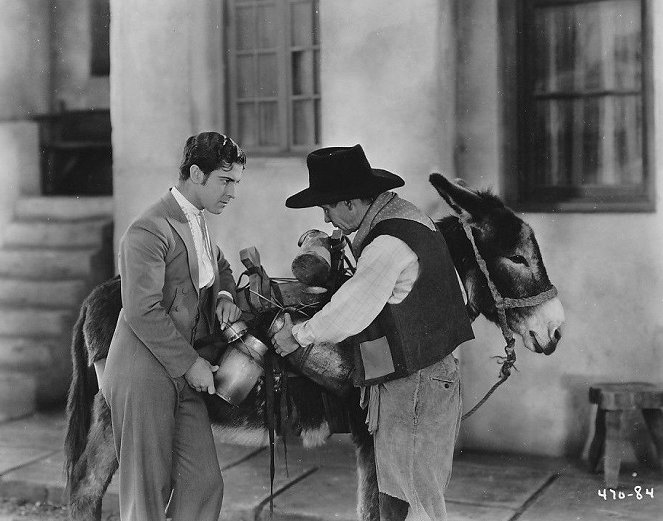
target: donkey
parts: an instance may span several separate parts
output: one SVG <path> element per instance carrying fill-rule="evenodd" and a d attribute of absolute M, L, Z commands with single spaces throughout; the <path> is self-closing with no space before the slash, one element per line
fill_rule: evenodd
<path fill-rule="evenodd" d="M 511 298 L 524 298 L 541 294 L 551 286 L 533 230 L 489 191 L 477 192 L 450 182 L 440 174 L 430 176 L 431 183 L 456 214 L 445 217 L 435 224 L 444 236 L 468 297 L 467 310 L 472 321 L 480 314 L 498 324 L 498 313 L 487 281 L 477 262 L 473 248 L 460 222 L 468 223 L 477 248 L 487 267 L 490 278 L 501 295 Z M 118 465 L 114 452 L 109 409 L 99 389 L 92 364 L 105 360 L 121 305 L 119 277 L 115 277 L 95 288 L 83 303 L 78 320 L 73 330 L 72 346 L 73 376 L 67 404 L 67 431 L 65 441 L 65 462 L 71 520 L 100 520 L 102 498 Z M 357 506 L 358 518 L 363 521 L 379 521 L 378 495 L 372 439 L 363 422 L 363 412 L 359 409 L 356 390 L 347 388 L 339 389 L 337 384 L 342 375 L 309 374 L 307 378 L 294 378 L 297 391 L 288 394 L 291 410 L 289 430 L 300 434 L 306 447 L 322 444 L 331 433 L 323 412 L 322 385 L 338 393 L 349 412 L 350 426 L 356 449 L 359 482 Z M 215 396 L 205 396 L 210 418 L 216 429 L 222 429 L 225 441 L 248 444 L 265 444 L 267 436 L 265 416 L 266 400 L 264 386 L 259 382 L 239 408 L 234 408 Z M 536 353 L 552 354 L 561 338 L 564 310 L 556 297 L 542 303 L 505 311 L 508 328 L 522 339 L 523 346 Z M 335 345 L 327 345 L 327 352 L 338 359 L 337 371 L 346 371 L 352 355 Z M 331 375 L 335 385 L 328 384 Z"/>

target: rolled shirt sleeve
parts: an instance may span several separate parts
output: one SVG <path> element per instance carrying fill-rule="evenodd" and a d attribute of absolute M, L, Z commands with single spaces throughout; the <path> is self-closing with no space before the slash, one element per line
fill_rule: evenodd
<path fill-rule="evenodd" d="M 338 289 L 329 302 L 309 320 L 293 327 L 293 335 L 300 345 L 306 346 L 316 342 L 324 342 L 337 343 L 364 330 L 378 315 L 387 303 L 397 303 L 402 301 L 411 290 L 418 275 L 419 264 L 417 256 L 407 244 L 400 239 L 387 235 L 380 235 L 364 248 L 357 262 L 355 274 Z"/>
<path fill-rule="evenodd" d="M 234 302 L 234 299 L 231 293 L 227 291 L 223 290 L 222 290 L 218 292 L 217 298 L 219 298 L 224 297 L 233 302 Z"/>

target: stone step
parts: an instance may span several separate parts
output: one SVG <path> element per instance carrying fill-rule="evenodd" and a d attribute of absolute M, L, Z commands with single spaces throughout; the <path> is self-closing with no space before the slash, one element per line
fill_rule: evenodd
<path fill-rule="evenodd" d="M 3 233 L 3 245 L 8 246 L 61 247 L 70 247 L 74 248 L 100 246 L 105 238 L 103 233 L 104 227 L 111 225 L 111 220 L 107 218 L 103 219 L 63 221 L 29 220 L 18 220 L 9 223 Z"/>
<path fill-rule="evenodd" d="M 62 335 L 55 337 L 36 337 L 0 335 L 0 370 L 19 370 L 37 374 L 41 371 L 50 368 L 55 362 L 54 358 L 69 350 L 68 344 L 70 340 L 68 336 Z"/>
<path fill-rule="evenodd" d="M 15 209 L 15 217 L 19 220 L 49 219 L 56 220 L 88 219 L 99 217 L 110 217 L 113 213 L 113 197 L 55 196 L 43 197 L 26 197 L 18 200 Z"/>
<path fill-rule="evenodd" d="M 69 250 L 59 249 L 13 248 L 0 249 L 0 276 L 30 279 L 35 280 L 57 280 L 87 277 L 91 272 L 93 261 L 93 256 L 97 253 L 97 249 L 73 249 Z"/>
<path fill-rule="evenodd" d="M 71 325 L 74 314 L 72 310 L 55 309 L 34 307 L 15 307 L 4 305 L 0 307 L 0 335 L 21 336 L 19 335 L 34 336 L 56 336 L 66 334 Z"/>
<path fill-rule="evenodd" d="M 15 278 L 6 278 L 0 277 L 0 304 L 26 305 L 69 308 L 77 308 L 82 302 L 86 295 L 85 293 L 89 286 L 83 279 L 53 280 L 35 280 Z"/>

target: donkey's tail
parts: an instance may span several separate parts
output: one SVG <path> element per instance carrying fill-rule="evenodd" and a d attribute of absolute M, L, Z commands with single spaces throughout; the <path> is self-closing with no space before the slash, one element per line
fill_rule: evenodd
<path fill-rule="evenodd" d="M 71 490 L 73 482 L 75 466 L 85 449 L 91 418 L 92 402 L 98 388 L 96 382 L 89 373 L 87 349 L 85 343 L 83 330 L 86 317 L 87 301 L 81 307 L 79 316 L 73 328 L 71 351 L 73 369 L 72 374 L 72 381 L 69 388 L 66 412 L 67 424 L 64 445 L 65 469 L 67 481 L 67 490 Z"/>

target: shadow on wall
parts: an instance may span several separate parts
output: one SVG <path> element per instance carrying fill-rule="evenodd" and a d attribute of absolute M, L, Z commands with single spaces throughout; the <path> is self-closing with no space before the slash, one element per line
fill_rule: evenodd
<path fill-rule="evenodd" d="M 566 389 L 565 404 L 566 415 L 564 430 L 568 435 L 564 444 L 564 455 L 575 458 L 586 458 L 589 444 L 588 439 L 591 433 L 593 437 L 593 429 L 595 414 L 595 406 L 589 403 L 588 393 L 591 384 L 598 382 L 598 380 L 589 380 L 587 375 L 566 374 L 561 376 L 561 388 Z"/>

